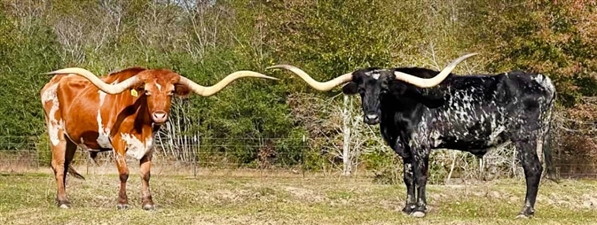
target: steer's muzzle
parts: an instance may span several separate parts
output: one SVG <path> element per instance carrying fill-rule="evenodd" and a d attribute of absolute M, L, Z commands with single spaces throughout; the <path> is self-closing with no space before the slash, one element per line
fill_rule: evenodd
<path fill-rule="evenodd" d="M 376 124 L 380 123 L 380 118 L 378 114 L 374 113 L 368 113 L 370 114 L 365 114 L 364 118 L 364 122 L 369 125 L 376 125 Z"/>
<path fill-rule="evenodd" d="M 166 122 L 168 118 L 168 114 L 164 111 L 156 111 L 152 113 L 152 119 L 154 123 L 158 124 L 162 124 Z"/>

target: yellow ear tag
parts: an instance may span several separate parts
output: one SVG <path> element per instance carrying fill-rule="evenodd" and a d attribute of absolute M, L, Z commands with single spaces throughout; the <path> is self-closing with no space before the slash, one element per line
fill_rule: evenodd
<path fill-rule="evenodd" d="M 138 97 L 138 93 L 135 89 L 131 89 L 131 95 L 135 97 Z"/>

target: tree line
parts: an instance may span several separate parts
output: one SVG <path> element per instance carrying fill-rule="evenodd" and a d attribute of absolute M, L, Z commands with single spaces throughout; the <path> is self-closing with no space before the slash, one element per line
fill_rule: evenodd
<path fill-rule="evenodd" d="M 597 115 L 595 108 L 597 57 L 597 2 L 588 0 L 540 1 L 391 0 L 315 1 L 290 0 L 280 1 L 220 0 L 216 1 L 116 0 L 2 0 L 0 7 L 0 101 L 0 137 L 24 137 L 18 141 L 5 141 L 0 144 L 2 150 L 19 149 L 33 137 L 39 137 L 39 152 L 44 149 L 45 126 L 38 92 L 50 78 L 42 73 L 65 67 L 83 67 L 99 75 L 133 66 L 171 69 L 201 84 L 210 85 L 236 70 L 252 70 L 280 77 L 276 84 L 248 79 L 235 83 L 216 95 L 208 98 L 194 96 L 176 101 L 173 118 L 163 135 L 170 138 L 196 135 L 212 146 L 209 152 L 230 152 L 233 161 L 239 165 L 256 165 L 265 158 L 275 158 L 271 163 L 292 165 L 301 162 L 308 169 L 321 169 L 322 165 L 334 165 L 344 157 L 340 150 L 347 143 L 359 154 L 355 167 L 380 170 L 398 162 L 392 152 L 380 140 L 377 129 L 360 123 L 359 97 L 341 98 L 339 89 L 326 93 L 317 93 L 291 74 L 264 70 L 269 66 L 280 63 L 288 63 L 302 68 L 319 80 L 326 80 L 355 69 L 368 66 L 387 67 L 416 66 L 439 69 L 458 56 L 472 52 L 482 53 L 458 66 L 455 72 L 464 75 L 474 73 L 499 73 L 514 70 L 524 70 L 546 74 L 553 79 L 558 91 L 557 108 L 558 122 L 558 151 L 567 156 L 582 153 L 584 160 L 594 160 L 583 155 L 595 155 L 594 135 L 588 123 L 592 123 Z M 448 153 L 437 153 L 433 168 L 444 171 L 448 166 Z M 342 142 L 346 122 L 352 130 L 352 138 L 349 143 Z M 351 119 L 343 122 L 343 109 L 347 108 Z"/>

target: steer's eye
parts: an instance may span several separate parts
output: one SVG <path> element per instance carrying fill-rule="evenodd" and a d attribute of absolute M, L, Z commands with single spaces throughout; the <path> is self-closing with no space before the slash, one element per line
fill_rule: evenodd
<path fill-rule="evenodd" d="M 145 95 L 148 96 L 152 95 L 151 94 L 149 91 L 145 91 Z"/>
<path fill-rule="evenodd" d="M 387 89 L 383 89 L 379 92 L 381 92 L 381 94 L 385 94 L 389 92 L 388 91 Z"/>
<path fill-rule="evenodd" d="M 168 94 L 170 96 L 174 95 L 175 90 L 171 90 Z"/>

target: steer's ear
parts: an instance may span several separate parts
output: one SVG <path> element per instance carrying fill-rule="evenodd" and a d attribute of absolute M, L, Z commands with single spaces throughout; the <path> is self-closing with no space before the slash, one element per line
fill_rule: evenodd
<path fill-rule="evenodd" d="M 130 89 L 133 89 L 139 93 L 143 93 L 145 88 L 145 84 L 144 83 L 140 83 L 140 84 L 134 86 Z"/>
<path fill-rule="evenodd" d="M 191 91 L 188 87 L 188 86 L 181 84 L 177 84 L 173 86 L 175 87 L 174 93 L 175 95 L 180 97 L 185 98 L 189 96 Z"/>
<path fill-rule="evenodd" d="M 353 95 L 357 93 L 357 90 L 358 88 L 356 83 L 351 81 L 352 82 L 349 82 L 345 85 L 342 88 L 343 93 L 347 95 Z"/>

